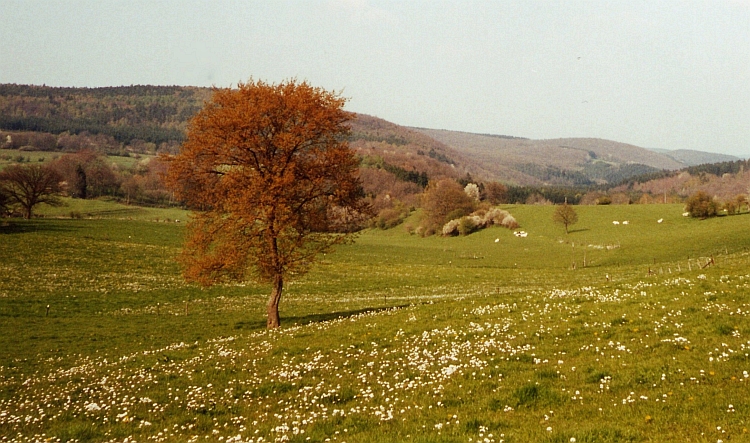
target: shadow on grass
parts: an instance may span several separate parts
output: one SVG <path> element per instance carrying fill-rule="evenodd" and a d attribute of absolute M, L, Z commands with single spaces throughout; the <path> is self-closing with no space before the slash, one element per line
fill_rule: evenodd
<path fill-rule="evenodd" d="M 402 309 L 410 305 L 395 305 L 397 306 L 374 308 L 366 308 L 354 310 L 328 313 L 313 314 L 301 316 L 281 317 L 281 327 L 293 325 L 306 325 L 314 323 L 319 323 L 334 320 L 341 318 L 344 319 L 363 314 L 380 312 L 392 309 Z M 257 330 L 266 328 L 266 320 L 261 321 L 241 321 L 234 324 L 235 329 Z"/>
<path fill-rule="evenodd" d="M 571 229 L 569 230 L 569 234 L 575 233 L 578 232 L 582 232 L 589 231 L 589 228 L 580 228 L 578 229 Z"/>
<path fill-rule="evenodd" d="M 48 221 L 28 220 L 18 219 L 0 219 L 0 235 L 5 234 L 20 234 L 34 232 L 72 232 L 78 230 L 78 227 L 63 223 L 60 220 Z"/>

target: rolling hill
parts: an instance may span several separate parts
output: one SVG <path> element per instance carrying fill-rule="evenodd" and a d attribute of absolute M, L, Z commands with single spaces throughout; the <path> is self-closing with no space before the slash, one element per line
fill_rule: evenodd
<path fill-rule="evenodd" d="M 495 179 L 523 185 L 583 185 L 615 183 L 634 176 L 659 170 L 674 170 L 684 168 L 686 165 L 666 155 L 628 144 L 607 140 L 588 138 L 576 138 L 541 140 L 534 140 L 512 137 L 420 128 L 414 129 L 435 139 L 483 164 L 490 170 Z"/>
<path fill-rule="evenodd" d="M 649 149 L 655 152 L 663 154 L 687 166 L 695 166 L 705 164 L 736 161 L 741 159 L 735 156 L 723 154 L 691 150 L 683 149 L 676 150 L 656 149 Z"/>

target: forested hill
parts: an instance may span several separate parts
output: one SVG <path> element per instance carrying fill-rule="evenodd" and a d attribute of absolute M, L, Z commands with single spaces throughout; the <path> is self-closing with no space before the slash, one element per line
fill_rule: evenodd
<path fill-rule="evenodd" d="M 185 135 L 187 123 L 211 96 L 211 88 L 168 86 L 132 86 L 93 88 L 65 88 L 8 84 L 1 84 L 0 92 L 0 148 L 74 152 L 83 149 L 93 149 L 107 154 L 126 155 L 130 153 L 176 152 Z M 439 176 L 457 177 L 470 172 L 484 176 L 481 165 L 466 166 L 472 162 L 465 156 L 422 134 L 374 117 L 359 114 L 352 124 L 352 146 L 363 158 L 364 165 L 391 171 L 400 179 L 418 183 L 423 187 L 426 179 Z"/>
<path fill-rule="evenodd" d="M 8 131 L 29 131 L 53 134 L 68 133 L 74 135 L 85 133 L 110 137 L 118 144 L 127 145 L 151 142 L 157 146 L 178 144 L 183 140 L 187 121 L 202 107 L 204 101 L 210 97 L 211 90 L 206 88 L 167 86 L 134 86 L 91 88 L 63 88 L 7 84 L 1 84 L 0 89 L 0 129 Z"/>

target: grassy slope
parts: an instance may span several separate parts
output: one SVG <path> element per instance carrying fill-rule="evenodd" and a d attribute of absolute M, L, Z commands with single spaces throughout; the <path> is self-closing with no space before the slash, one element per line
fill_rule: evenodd
<path fill-rule="evenodd" d="M 146 209 L 135 218 L 15 221 L 0 229 L 0 431 L 0 441 L 32 441 L 49 437 L 86 440 L 186 441 L 192 438 L 252 441 L 288 438 L 292 441 L 516 441 L 713 441 L 743 438 L 750 405 L 745 371 L 750 371 L 746 293 L 749 287 L 746 216 L 700 221 L 684 218 L 678 205 L 578 207 L 579 221 L 569 236 L 551 222 L 551 207 L 518 206 L 509 208 L 530 235 L 522 240 L 506 230 L 492 229 L 461 238 L 417 238 L 400 230 L 364 232 L 356 243 L 323 257 L 311 273 L 289 286 L 282 304 L 282 331 L 264 331 L 263 305 L 268 288 L 255 285 L 217 287 L 205 290 L 182 284 L 174 258 L 179 248 L 184 225 L 152 221 L 169 218 Z M 696 259 L 713 255 L 717 265 L 698 271 Z M 90 213 L 114 214 L 101 206 Z"/>

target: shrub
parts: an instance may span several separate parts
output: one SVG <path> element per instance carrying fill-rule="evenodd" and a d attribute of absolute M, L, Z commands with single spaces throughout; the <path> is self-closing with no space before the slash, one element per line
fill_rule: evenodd
<path fill-rule="evenodd" d="M 488 210 L 480 209 L 469 215 L 452 218 L 450 221 L 444 224 L 441 231 L 444 236 L 467 235 L 477 231 L 494 225 L 504 227 L 510 229 L 517 229 L 519 225 L 516 220 L 511 214 L 504 210 L 499 208 L 491 208 Z"/>
<path fill-rule="evenodd" d="M 481 221 L 478 216 L 468 216 L 462 218 L 459 220 L 458 229 L 459 234 L 463 236 L 469 235 L 479 229 Z"/>
<path fill-rule="evenodd" d="M 443 226 L 442 231 L 442 236 L 456 236 L 459 232 L 460 219 L 453 219 L 448 222 Z"/>
<path fill-rule="evenodd" d="M 502 225 L 503 220 L 510 215 L 507 211 L 499 208 L 490 208 L 484 215 L 485 225 Z"/>
<path fill-rule="evenodd" d="M 503 219 L 500 225 L 504 227 L 512 230 L 517 228 L 520 226 L 516 220 L 511 214 L 507 214 Z"/>
<path fill-rule="evenodd" d="M 716 216 L 718 212 L 718 204 L 703 191 L 699 191 L 689 197 L 686 203 L 685 211 L 689 213 L 691 217 L 698 218 L 706 218 Z"/>

